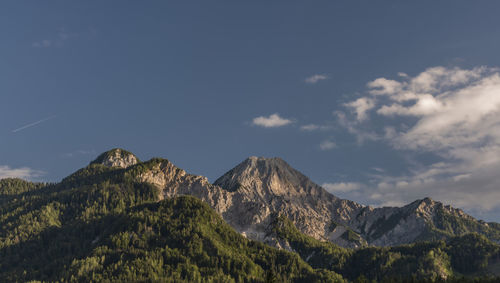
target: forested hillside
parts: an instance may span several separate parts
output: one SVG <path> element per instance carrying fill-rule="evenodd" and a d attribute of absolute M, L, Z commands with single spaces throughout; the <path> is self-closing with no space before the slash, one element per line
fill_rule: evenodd
<path fill-rule="evenodd" d="M 185 196 L 157 202 L 155 188 L 147 184 L 127 182 L 123 173 L 109 171 L 99 165 L 93 165 L 77 175 L 88 176 L 84 179 L 70 178 L 60 184 L 43 187 L 27 192 L 22 188 L 36 185 L 18 180 L 3 180 L 1 189 L 10 188 L 7 184 L 23 184 L 19 193 L 1 207 L 0 256 L 0 281 L 97 281 L 106 280 L 126 282 L 135 281 L 180 281 L 193 282 L 213 280 L 217 281 L 262 282 L 273 278 L 276 282 L 309 280 L 332 282 L 342 281 L 341 276 L 327 270 L 314 270 L 296 254 L 278 250 L 260 243 L 248 240 L 234 231 L 208 205 L 193 197 Z"/>
<path fill-rule="evenodd" d="M 27 281 L 113 281 L 117 282 L 136 281 L 189 282 L 337 282 L 373 280 L 390 282 L 447 279 L 451 281 L 462 276 L 475 277 L 492 275 L 489 267 L 498 262 L 500 249 L 498 245 L 477 234 L 470 234 L 445 241 L 425 242 L 396 247 L 352 249 L 342 248 L 331 243 L 316 240 L 299 232 L 292 222 L 282 216 L 272 223 L 272 232 L 289 250 L 278 249 L 245 238 L 228 225 L 209 205 L 192 196 L 178 196 L 160 200 L 157 186 L 138 180 L 137 176 L 161 160 L 156 159 L 148 163 L 139 163 L 126 168 L 112 167 L 94 163 L 78 171 L 56 184 L 38 184 L 15 179 L 0 180 L 0 282 Z"/>
<path fill-rule="evenodd" d="M 488 240 L 485 236 L 477 234 L 469 234 L 452 238 L 447 241 L 416 242 L 412 244 L 394 247 L 371 247 L 359 249 L 345 249 L 328 242 L 322 242 L 301 233 L 296 228 L 288 219 L 279 216 L 273 226 L 277 237 L 284 241 L 314 268 L 322 268 L 334 271 L 351 280 L 357 279 L 361 275 L 365 278 L 378 281 L 391 279 L 402 281 L 411 279 L 418 280 L 436 280 L 447 279 L 452 281 L 463 276 L 468 276 L 470 280 L 475 276 L 483 276 L 482 280 L 489 276 L 495 276 L 487 267 L 500 261 L 500 246 Z"/>

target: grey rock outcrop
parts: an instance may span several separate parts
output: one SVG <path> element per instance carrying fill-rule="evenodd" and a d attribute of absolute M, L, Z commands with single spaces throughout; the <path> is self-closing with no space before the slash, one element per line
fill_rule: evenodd
<path fill-rule="evenodd" d="M 375 208 L 339 198 L 331 194 L 279 158 L 270 158 L 250 157 L 222 176 L 212 184 L 205 177 L 189 174 L 165 159 L 155 159 L 138 165 L 148 165 L 136 176 L 138 181 L 151 183 L 159 189 L 161 199 L 179 195 L 191 195 L 203 200 L 212 207 L 236 230 L 249 238 L 286 249 L 290 246 L 273 234 L 273 220 L 281 215 L 291 220 L 300 231 L 319 240 L 330 241 L 344 247 L 359 247 L 367 245 L 390 246 L 409 243 L 419 240 L 428 240 L 439 239 L 471 232 L 476 232 L 486 235 L 494 241 L 499 241 L 500 229 L 492 228 L 486 223 L 475 219 L 462 211 L 432 200 L 428 198 L 416 201 L 404 207 L 391 207 Z M 135 156 L 116 150 L 99 161 L 103 165 L 127 168 L 139 162 Z"/>
<path fill-rule="evenodd" d="M 126 168 L 136 164 L 141 161 L 132 153 L 125 150 L 118 148 L 116 148 L 105 152 L 98 157 L 91 164 L 98 163 L 109 167 L 113 167 Z"/>
<path fill-rule="evenodd" d="M 216 180 L 214 184 L 221 187 L 237 196 L 239 205 L 237 214 L 249 214 L 255 216 L 248 221 L 234 221 L 237 229 L 252 238 L 260 239 L 264 235 L 269 232 L 267 228 L 272 220 L 272 214 L 283 215 L 290 219 L 301 232 L 320 240 L 327 240 L 351 247 L 358 247 L 366 244 L 361 237 L 358 241 L 347 241 L 342 237 L 346 230 L 339 233 L 330 229 L 332 223 L 346 224 L 356 212 L 363 208 L 363 206 L 348 200 L 342 200 L 327 192 L 298 171 L 294 169 L 280 158 L 266 158 L 250 157 L 221 177 Z M 337 225 L 341 230 L 342 225 Z"/>

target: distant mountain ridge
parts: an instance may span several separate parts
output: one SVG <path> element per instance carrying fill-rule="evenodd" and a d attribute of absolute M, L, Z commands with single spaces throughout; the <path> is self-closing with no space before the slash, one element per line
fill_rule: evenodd
<path fill-rule="evenodd" d="M 136 176 L 140 181 L 153 184 L 160 189 L 160 198 L 166 198 L 178 195 L 192 195 L 207 202 L 214 209 L 232 226 L 246 237 L 277 246 L 283 245 L 272 232 L 272 223 L 277 216 L 285 216 L 303 233 L 319 240 L 326 240 L 344 247 L 359 247 L 368 245 L 385 246 L 392 246 L 410 243 L 416 241 L 444 239 L 472 232 L 481 233 L 497 243 L 500 239 L 500 230 L 498 224 L 479 221 L 460 210 L 427 198 L 413 202 L 403 207 L 390 207 L 374 208 L 336 197 L 279 158 L 250 157 L 219 178 L 212 184 L 205 177 L 188 174 L 165 159 L 156 159 L 143 163 L 146 167 Z M 126 167 L 138 164 L 138 159 L 130 153 L 120 149 L 114 149 L 101 155 L 95 162 L 108 166 Z"/>
<path fill-rule="evenodd" d="M 434 282 L 439 279 L 448 282 L 463 282 L 462 275 L 475 282 L 498 282 L 500 274 L 500 245 L 488 240 L 495 238 L 500 225 L 495 223 L 482 223 L 460 211 L 428 199 L 416 201 L 402 208 L 371 208 L 333 196 L 278 158 L 249 158 L 212 184 L 205 177 L 189 174 L 165 159 L 157 158 L 142 162 L 132 153 L 118 148 L 102 154 L 95 160 L 57 183 L 34 183 L 17 179 L 0 179 L 0 282 L 7 282 L 206 282 L 368 282 Z M 436 238 L 444 240 L 421 242 L 391 247 L 362 247 L 381 239 L 392 240 L 402 227 L 415 222 L 425 228 L 412 241 Z"/>

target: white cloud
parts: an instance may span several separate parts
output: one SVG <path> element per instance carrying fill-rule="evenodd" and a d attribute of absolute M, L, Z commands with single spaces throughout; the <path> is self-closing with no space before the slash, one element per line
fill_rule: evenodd
<path fill-rule="evenodd" d="M 34 170 L 30 168 L 26 167 L 16 168 L 12 168 L 8 166 L 2 165 L 0 165 L 0 179 L 7 178 L 19 178 L 29 180 L 40 176 L 44 174 L 43 173 L 42 171 Z"/>
<path fill-rule="evenodd" d="M 328 130 L 332 129 L 332 125 L 324 124 L 325 125 L 312 124 L 308 124 L 306 125 L 302 125 L 300 128 L 300 130 L 305 131 L 313 131 L 320 130 L 325 131 L 323 130 Z"/>
<path fill-rule="evenodd" d="M 358 121 L 362 121 L 366 119 L 367 117 L 367 111 L 371 110 L 375 105 L 374 100 L 369 98 L 363 97 L 351 102 L 345 104 L 345 106 L 349 107 L 349 108 L 353 109 L 356 114 L 357 118 Z"/>
<path fill-rule="evenodd" d="M 362 185 L 358 183 L 352 182 L 340 182 L 338 183 L 323 183 L 321 186 L 327 190 L 329 192 L 333 194 L 340 193 L 338 192 L 343 193 L 356 191 L 360 189 Z"/>
<path fill-rule="evenodd" d="M 275 127 L 279 127 L 287 125 L 293 122 L 291 120 L 280 117 L 278 113 L 276 113 L 269 116 L 270 117 L 260 116 L 253 119 L 253 125 L 260 126 L 268 128 Z"/>
<path fill-rule="evenodd" d="M 468 83 L 472 80 L 480 78 L 482 74 L 488 70 L 486 67 L 478 67 L 470 70 L 466 70 L 458 68 L 453 68 L 449 69 L 444 67 L 439 66 L 435 67 L 429 68 L 415 77 L 411 79 L 410 83 L 408 86 L 412 91 L 422 93 L 438 91 L 442 90 L 447 87 L 459 86 Z"/>
<path fill-rule="evenodd" d="M 378 114 L 389 116 L 393 115 L 410 116 L 419 116 L 429 114 L 438 111 L 444 107 L 443 102 L 433 96 L 429 94 L 423 94 L 415 99 L 416 103 L 408 107 L 406 107 L 401 104 L 395 103 L 389 106 L 384 104 L 380 109 L 376 110 Z"/>
<path fill-rule="evenodd" d="M 410 167 L 411 171 L 407 176 L 392 177 L 384 176 L 377 177 L 376 186 L 366 186 L 366 202 L 393 203 L 409 201 L 427 196 L 446 201 L 459 207 L 488 210 L 500 208 L 500 182 L 497 175 L 500 170 L 500 74 L 497 68 L 478 67 L 470 69 L 432 67 L 413 77 L 400 75 L 400 80 L 379 78 L 367 84 L 368 92 L 366 96 L 345 104 L 347 108 L 354 109 L 352 117 L 339 115 L 339 122 L 351 133 L 357 136 L 368 133 L 376 140 L 385 141 L 396 149 L 418 153 L 432 153 L 440 162 L 420 167 Z M 387 124 L 376 124 L 372 122 L 375 116 L 382 117 Z M 363 99 L 372 101 L 368 108 L 362 103 Z M 372 129 L 367 133 L 366 128 Z"/>
<path fill-rule="evenodd" d="M 385 115 L 413 116 L 418 119 L 408 130 L 398 129 L 396 135 L 392 142 L 400 148 L 418 149 L 435 152 L 460 159 L 469 159 L 478 154 L 482 155 L 485 150 L 490 151 L 500 147 L 500 76 L 497 72 L 478 80 L 471 84 L 452 90 L 448 90 L 434 94 L 419 94 L 417 99 L 410 105 L 395 103 L 390 106 L 382 105 L 376 113 Z M 470 154 L 471 149 L 475 154 Z M 469 156 L 464 156 L 467 151 Z"/>
<path fill-rule="evenodd" d="M 398 82 L 394 80 L 389 80 L 385 78 L 379 78 L 375 80 L 368 83 L 367 86 L 371 89 L 370 93 L 374 95 L 390 95 L 395 93 L 399 91 L 402 87 L 402 83 Z"/>
<path fill-rule="evenodd" d="M 324 140 L 326 141 L 321 142 L 319 146 L 321 150 L 329 150 L 337 147 L 337 145 L 333 142 L 329 140 Z"/>
<path fill-rule="evenodd" d="M 311 84 L 315 84 L 322 80 L 326 80 L 329 77 L 323 74 L 315 74 L 305 79 L 305 82 Z"/>

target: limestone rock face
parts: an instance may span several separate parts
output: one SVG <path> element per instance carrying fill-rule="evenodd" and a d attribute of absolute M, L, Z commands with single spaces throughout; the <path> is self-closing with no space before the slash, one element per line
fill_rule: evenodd
<path fill-rule="evenodd" d="M 410 243 L 420 240 L 429 240 L 444 239 L 452 235 L 461 235 L 466 233 L 475 232 L 490 235 L 498 233 L 494 231 L 485 222 L 479 221 L 468 215 L 461 210 L 444 205 L 440 202 L 427 198 L 415 201 L 403 207 L 389 207 L 375 208 L 367 207 L 358 214 L 354 220 L 349 223 L 350 227 L 354 230 L 359 232 L 371 245 L 382 246 L 391 246 Z M 497 237 L 490 238 L 495 241 Z"/>
<path fill-rule="evenodd" d="M 266 158 L 250 157 L 214 182 L 214 184 L 234 194 L 238 200 L 237 215 L 249 215 L 245 217 L 232 217 L 233 226 L 250 238 L 259 239 L 266 236 L 268 232 L 267 228 L 275 215 L 284 215 L 293 222 L 300 231 L 317 239 L 334 241 L 341 239 L 342 233 L 338 235 L 331 235 L 329 227 L 333 223 L 347 223 L 352 215 L 364 207 L 354 202 L 340 199 L 330 194 L 279 158 Z M 359 247 L 365 243 L 361 241 L 345 241 L 342 246 Z"/>
<path fill-rule="evenodd" d="M 117 148 L 106 152 L 102 154 L 95 160 L 91 164 L 98 163 L 109 167 L 113 167 L 126 168 L 130 166 L 135 165 L 141 161 L 133 154 L 127 151 L 122 149 Z"/>
<path fill-rule="evenodd" d="M 337 234 L 333 239 L 329 229 L 332 222 L 339 222 L 346 223 L 353 213 L 360 210 L 362 206 L 353 202 L 339 199 L 312 182 L 305 176 L 291 167 L 278 157 L 270 159 L 251 157 L 220 178 L 213 185 L 204 177 L 188 174 L 183 170 L 178 168 L 166 160 L 156 163 L 138 176 L 140 181 L 153 184 L 160 188 L 160 199 L 178 195 L 189 194 L 197 197 L 207 202 L 233 227 L 245 236 L 249 238 L 285 248 L 284 244 L 272 234 L 272 223 L 276 216 L 283 215 L 292 220 L 299 230 L 317 239 L 334 241 L 350 247 L 359 247 L 367 243 L 362 239 L 351 241 L 341 239 L 344 233 Z"/>
<path fill-rule="evenodd" d="M 135 165 L 144 167 L 136 177 L 138 181 L 150 183 L 159 188 L 160 199 L 181 195 L 192 195 L 206 202 L 212 207 L 234 228 L 246 237 L 286 249 L 290 248 L 272 232 L 274 220 L 281 215 L 291 220 L 300 231 L 319 240 L 330 241 L 344 247 L 356 248 L 367 245 L 390 246 L 411 243 L 418 240 L 441 239 L 470 232 L 477 232 L 487 236 L 494 241 L 500 241 L 500 225 L 493 225 L 477 220 L 460 210 L 429 199 L 418 200 L 403 207 L 388 207 L 376 208 L 361 205 L 353 201 L 341 199 L 331 194 L 279 158 L 250 157 L 211 184 L 205 177 L 189 174 L 165 159 L 158 159 L 142 163 L 133 155 L 119 150 L 113 150 L 102 155 L 95 161 L 108 166 L 134 169 Z"/>
<path fill-rule="evenodd" d="M 232 204 L 232 197 L 230 193 L 218 187 L 211 184 L 206 177 L 189 174 L 177 167 L 167 160 L 163 159 L 159 162 L 155 162 L 151 167 L 151 169 L 139 174 L 138 179 L 143 182 L 147 182 L 156 185 L 160 190 L 160 194 L 159 198 L 162 199 L 180 195 L 192 195 L 207 202 L 211 206 L 220 214 L 224 214 Z"/>

